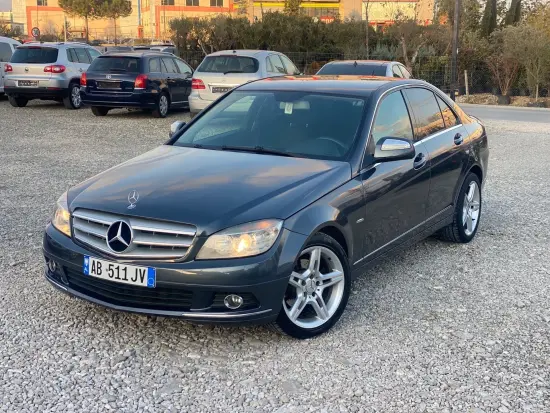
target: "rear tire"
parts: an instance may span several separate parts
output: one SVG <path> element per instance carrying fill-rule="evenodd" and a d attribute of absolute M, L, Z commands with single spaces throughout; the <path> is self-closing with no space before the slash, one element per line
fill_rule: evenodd
<path fill-rule="evenodd" d="M 351 277 L 347 255 L 341 246 L 334 238 L 322 233 L 317 233 L 309 240 L 300 254 L 290 277 L 280 312 L 275 322 L 270 326 L 273 330 L 286 334 L 298 339 L 308 339 L 326 332 L 339 320 L 348 302 L 351 286 Z"/>
<path fill-rule="evenodd" d="M 25 107 L 28 103 L 28 99 L 26 98 L 20 97 L 16 97 L 8 96 L 9 103 L 14 107 Z"/>
<path fill-rule="evenodd" d="M 167 94 L 163 92 L 159 97 L 152 112 L 153 117 L 158 118 L 164 118 L 167 116 L 170 104 L 169 101 Z"/>
<path fill-rule="evenodd" d="M 63 98 L 63 103 L 66 109 L 71 109 L 69 110 L 78 109 L 82 106 L 82 104 L 80 93 L 80 84 L 74 82 L 69 85 L 69 93 L 67 97 Z"/>
<path fill-rule="evenodd" d="M 108 113 L 110 109 L 105 107 L 97 107 L 93 106 L 92 108 L 91 106 L 91 110 L 94 116 L 106 116 Z"/>
<path fill-rule="evenodd" d="M 459 193 L 455 209 L 452 223 L 446 227 L 442 228 L 437 235 L 442 240 L 458 243 L 469 243 L 475 236 L 479 227 L 479 222 L 481 217 L 482 205 L 481 185 L 478 176 L 473 173 L 469 173 L 464 181 Z"/>

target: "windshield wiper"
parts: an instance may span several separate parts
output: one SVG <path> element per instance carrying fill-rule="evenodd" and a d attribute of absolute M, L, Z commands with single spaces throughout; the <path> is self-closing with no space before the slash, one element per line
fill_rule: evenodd
<path fill-rule="evenodd" d="M 224 75 L 232 73 L 245 73 L 241 70 L 230 70 L 228 71 L 227 71 L 223 73 Z"/>
<path fill-rule="evenodd" d="M 220 147 L 223 150 L 249 152 L 261 154 L 266 154 L 282 156 L 291 157 L 297 157 L 293 154 L 288 152 L 265 148 L 261 146 L 250 147 L 232 146 L 224 145 Z"/>

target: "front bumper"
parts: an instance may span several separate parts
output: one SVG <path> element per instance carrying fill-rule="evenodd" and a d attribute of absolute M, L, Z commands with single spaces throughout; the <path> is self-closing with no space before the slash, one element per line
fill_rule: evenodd
<path fill-rule="evenodd" d="M 81 87 L 81 95 L 82 103 L 88 106 L 92 106 L 116 108 L 136 108 L 151 109 L 155 107 L 158 96 L 158 94 L 147 91 L 140 91 L 112 93 L 96 91 L 92 93 L 88 90 L 90 88 Z"/>
<path fill-rule="evenodd" d="M 114 262 L 118 260 L 98 253 L 86 250 L 49 225 L 44 236 L 43 249 L 46 262 L 55 261 L 57 269 L 53 273 L 48 265 L 45 270 L 45 277 L 56 288 L 68 294 L 112 309 L 137 313 L 181 318 L 198 323 L 215 323 L 258 324 L 271 322 L 276 318 L 281 308 L 282 300 L 295 259 L 307 239 L 303 235 L 284 230 L 273 248 L 261 256 L 243 259 L 177 262 L 132 262 L 133 265 L 154 266 L 157 273 L 156 288 L 138 287 L 117 283 L 83 275 L 83 256 L 89 255 Z M 223 298 L 228 294 L 237 294 L 244 298 L 244 304 L 240 309 L 230 310 L 223 305 Z"/>

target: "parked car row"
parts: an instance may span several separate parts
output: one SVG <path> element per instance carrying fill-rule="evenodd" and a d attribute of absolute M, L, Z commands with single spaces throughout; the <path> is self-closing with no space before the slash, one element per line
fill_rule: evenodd
<path fill-rule="evenodd" d="M 3 46 L 8 63 L 3 65 L 3 87 L 8 95 L 10 103 L 16 107 L 24 107 L 31 99 L 54 100 L 61 102 L 69 109 L 77 109 L 84 105 L 90 106 L 93 114 L 97 116 L 105 116 L 113 108 L 136 108 L 150 111 L 156 117 L 166 117 L 170 109 L 188 108 L 193 116 L 232 89 L 245 83 L 264 78 L 301 74 L 295 64 L 284 54 L 272 51 L 248 50 L 237 50 L 221 51 L 207 55 L 195 71 L 183 60 L 174 55 L 175 47 L 169 44 L 146 46 L 116 46 L 101 53 L 95 48 L 84 43 L 52 43 L 32 42 L 21 45 L 14 41 Z M 360 75 L 411 78 L 410 74 L 404 66 L 398 62 L 366 61 L 338 61 L 328 63 L 318 71 L 318 75 Z"/>

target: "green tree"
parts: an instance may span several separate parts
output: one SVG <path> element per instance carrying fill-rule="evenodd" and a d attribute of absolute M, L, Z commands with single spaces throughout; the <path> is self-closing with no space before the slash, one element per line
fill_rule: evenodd
<path fill-rule="evenodd" d="M 550 59 L 550 39 L 545 32 L 536 28 L 525 24 L 517 26 L 513 26 L 505 28 L 506 34 L 507 46 L 511 54 L 521 56 L 520 63 L 524 68 L 528 76 L 529 83 L 533 85 L 535 90 L 535 99 L 538 100 L 539 94 L 539 86 L 549 73 Z"/>
<path fill-rule="evenodd" d="M 511 26 L 495 31 L 490 35 L 489 42 L 490 55 L 485 59 L 487 64 L 495 82 L 499 87 L 502 96 L 508 96 L 513 83 L 517 76 L 520 65 L 521 54 L 517 54 L 517 46 L 513 37 L 517 34 L 513 31 L 514 27 Z"/>
<path fill-rule="evenodd" d="M 22 33 L 19 27 L 14 28 L 7 24 L 0 22 L 0 36 L 8 37 L 13 38 L 19 38 L 22 34 Z"/>
<path fill-rule="evenodd" d="M 288 14 L 289 15 L 296 15 L 300 14 L 300 7 L 302 0 L 285 0 L 284 5 L 284 13 Z"/>
<path fill-rule="evenodd" d="M 497 0 L 487 0 L 486 3 L 483 15 L 481 22 L 480 31 L 482 36 L 486 37 L 490 36 L 492 32 L 496 29 L 497 25 Z"/>
<path fill-rule="evenodd" d="M 127 17 L 132 13 L 132 9 L 131 2 L 127 0 L 106 0 L 102 5 L 101 3 L 100 12 L 101 16 L 112 19 L 114 24 L 114 28 L 115 46 L 117 43 L 117 31 L 116 33 L 117 20 L 121 17 Z"/>
<path fill-rule="evenodd" d="M 505 18 L 505 25 L 511 25 L 519 23 L 519 22 L 521 18 L 521 0 L 512 0 L 510 6 L 510 7 L 507 12 Z"/>
<path fill-rule="evenodd" d="M 58 5 L 70 16 L 75 16 L 84 18 L 85 22 L 86 40 L 88 43 L 89 39 L 89 20 L 98 18 L 102 17 L 101 7 L 101 3 L 99 3 L 99 0 L 58 0 Z"/>
<path fill-rule="evenodd" d="M 481 17 L 481 6 L 478 0 L 462 0 L 462 6 L 460 12 L 460 32 L 463 33 L 471 32 L 479 30 Z M 448 25 L 452 27 L 454 22 L 454 14 L 455 0 L 441 0 L 438 4 L 438 9 L 437 11 L 438 17 L 446 17 L 447 19 Z"/>

